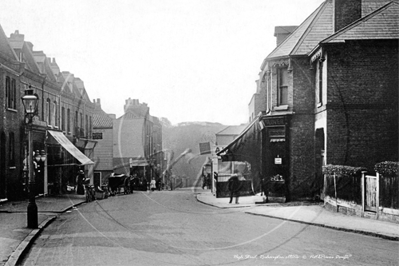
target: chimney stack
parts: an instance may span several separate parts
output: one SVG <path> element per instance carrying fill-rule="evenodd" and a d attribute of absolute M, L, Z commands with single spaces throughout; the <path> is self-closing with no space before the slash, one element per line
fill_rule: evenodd
<path fill-rule="evenodd" d="M 334 32 L 336 32 L 350 24 L 358 19 L 360 19 L 362 15 L 362 0 L 333 0 L 334 16 Z"/>
<path fill-rule="evenodd" d="M 276 38 L 276 46 L 278 46 L 293 32 L 294 32 L 297 27 L 298 26 L 276 26 L 275 29 L 274 35 Z"/>

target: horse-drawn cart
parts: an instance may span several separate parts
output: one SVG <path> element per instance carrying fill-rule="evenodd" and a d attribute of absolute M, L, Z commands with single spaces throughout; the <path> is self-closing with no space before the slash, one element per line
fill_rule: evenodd
<path fill-rule="evenodd" d="M 109 192 L 111 196 L 118 194 L 116 193 L 121 193 L 128 194 L 133 193 L 133 191 L 131 183 L 130 177 L 124 174 L 115 174 L 113 173 L 108 179 L 108 186 Z"/>

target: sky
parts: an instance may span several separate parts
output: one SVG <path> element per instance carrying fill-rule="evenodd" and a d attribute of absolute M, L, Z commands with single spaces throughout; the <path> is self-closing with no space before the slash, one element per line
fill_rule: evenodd
<path fill-rule="evenodd" d="M 227 125 L 237 125 L 248 122 L 249 113 L 248 105 L 256 89 L 256 82 L 263 59 L 277 46 L 274 31 L 274 26 L 300 25 L 324 0 L 111 0 L 34 0 L 0 0 L 0 24 L 8 37 L 17 30 L 25 36 L 25 40 L 31 42 L 35 51 L 43 51 L 47 57 L 54 58 L 62 71 L 68 71 L 83 80 L 90 99 L 101 99 L 102 109 L 106 112 L 122 116 L 125 99 L 132 98 L 148 104 L 151 116 L 164 117 L 174 124 L 197 121 L 218 122 Z"/>

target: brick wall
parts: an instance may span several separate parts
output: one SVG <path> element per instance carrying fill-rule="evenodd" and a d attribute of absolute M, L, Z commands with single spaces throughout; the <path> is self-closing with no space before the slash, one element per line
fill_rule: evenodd
<path fill-rule="evenodd" d="M 327 48 L 328 58 L 327 119 L 327 164 L 343 164 L 355 166 L 365 166 L 371 171 L 375 163 L 386 160 L 398 160 L 398 41 L 364 41 L 360 42 L 352 42 Z"/>
<path fill-rule="evenodd" d="M 315 172 L 314 151 L 314 117 L 313 113 L 314 99 L 314 92 L 312 82 L 312 77 L 308 58 L 300 58 L 292 59 L 291 62 L 293 69 L 292 73 L 294 89 L 292 91 L 293 111 L 296 113 L 291 118 L 290 135 L 290 171 L 291 175 L 290 190 L 292 197 L 302 197 L 311 196 L 310 190 L 314 177 Z"/>

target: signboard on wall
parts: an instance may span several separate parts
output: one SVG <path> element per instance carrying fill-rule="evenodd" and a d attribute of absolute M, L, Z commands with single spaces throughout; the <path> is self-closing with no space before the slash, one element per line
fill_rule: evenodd
<path fill-rule="evenodd" d="M 199 147 L 200 153 L 201 155 L 206 154 L 211 154 L 211 147 L 210 142 L 206 142 L 204 143 L 199 143 Z"/>

